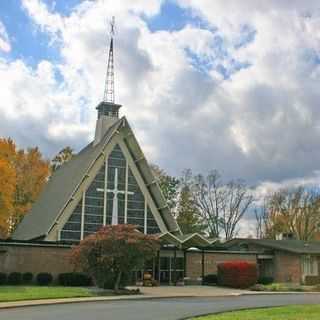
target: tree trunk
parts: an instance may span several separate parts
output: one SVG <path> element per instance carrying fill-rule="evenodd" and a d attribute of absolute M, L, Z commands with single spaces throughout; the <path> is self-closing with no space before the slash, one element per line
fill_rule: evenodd
<path fill-rule="evenodd" d="M 122 273 L 123 272 L 119 271 L 116 277 L 116 280 L 114 286 L 114 291 L 117 292 L 119 291 L 119 289 L 121 278 Z"/>

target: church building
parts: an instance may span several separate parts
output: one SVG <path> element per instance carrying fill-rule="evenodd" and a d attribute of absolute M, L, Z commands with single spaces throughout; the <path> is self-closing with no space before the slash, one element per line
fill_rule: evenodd
<path fill-rule="evenodd" d="M 130 224 L 136 225 L 139 231 L 148 234 L 156 234 L 162 239 L 163 249 L 159 254 L 162 266 L 152 266 L 152 272 L 160 274 L 161 267 L 164 281 L 171 282 L 171 265 L 179 266 L 179 278 L 183 277 L 184 265 L 184 254 L 180 249 L 196 245 L 208 246 L 212 242 L 198 234 L 182 235 L 178 225 L 171 213 L 165 199 L 134 134 L 125 116 L 119 117 L 121 105 L 114 103 L 114 50 L 113 27 L 112 23 L 105 91 L 103 101 L 96 106 L 97 118 L 94 140 L 84 148 L 68 162 L 64 164 L 53 174 L 39 198 L 17 228 L 12 236 L 14 240 L 62 244 L 76 244 L 90 234 L 95 232 L 105 225 Z"/>
<path fill-rule="evenodd" d="M 224 261 L 245 260 L 267 266 L 268 271 L 277 270 L 270 261 L 274 259 L 274 251 L 268 249 L 267 253 L 260 251 L 257 245 L 244 249 L 238 242 L 231 245 L 222 245 L 199 234 L 183 234 L 169 208 L 144 154 L 125 116 L 119 117 L 121 105 L 114 102 L 114 55 L 113 23 L 112 25 L 104 100 L 97 105 L 97 119 L 94 140 L 80 151 L 79 153 L 53 173 L 39 198 L 19 225 L 9 240 L 0 241 L 0 272 L 30 272 L 34 273 L 49 272 L 56 277 L 60 273 L 74 270 L 68 258 L 71 246 L 78 243 L 87 236 L 95 232 L 105 225 L 130 224 L 136 225 L 139 231 L 146 234 L 155 234 L 160 240 L 162 246 L 155 259 L 146 265 L 144 271 L 148 271 L 159 284 L 200 283 L 205 274 L 217 273 L 217 264 Z"/>

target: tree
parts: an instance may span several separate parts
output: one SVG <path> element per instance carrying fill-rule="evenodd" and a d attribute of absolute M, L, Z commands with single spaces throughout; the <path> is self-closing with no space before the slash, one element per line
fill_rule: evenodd
<path fill-rule="evenodd" d="M 177 201 L 179 189 L 179 179 L 176 178 L 169 175 L 157 165 L 151 165 L 151 168 L 153 173 L 155 177 L 158 181 L 159 185 L 165 199 L 166 199 L 168 206 L 174 214 L 175 209 L 177 205 Z"/>
<path fill-rule="evenodd" d="M 74 156 L 74 152 L 72 148 L 68 146 L 64 148 L 52 159 L 51 164 L 51 168 L 52 172 L 56 171 L 58 169 L 65 163 L 72 159 Z"/>
<path fill-rule="evenodd" d="M 183 234 L 194 233 L 203 233 L 207 226 L 204 224 L 199 211 L 195 203 L 191 192 L 189 186 L 186 185 L 181 188 L 181 190 L 179 194 L 179 198 L 177 208 L 177 221 Z"/>
<path fill-rule="evenodd" d="M 261 210 L 256 219 L 260 219 L 261 223 L 262 235 L 267 238 L 276 239 L 279 234 L 289 234 L 297 239 L 309 241 L 315 238 L 319 230 L 320 222 L 320 191 L 317 189 L 309 189 L 301 187 L 290 189 L 282 189 L 268 195 L 265 199 L 265 208 Z"/>
<path fill-rule="evenodd" d="M 4 158 L 0 158 L 0 238 L 6 238 L 8 235 L 8 223 L 10 215 L 13 210 L 13 205 L 14 197 L 16 182 L 16 174 L 14 169 L 12 165 Z"/>
<path fill-rule="evenodd" d="M 14 180 L 14 194 L 11 198 L 11 202 L 9 206 L 10 210 L 6 211 L 6 219 L 2 219 L 3 224 L 2 227 L 5 231 L 6 234 L 10 234 L 21 220 L 25 213 L 29 210 L 46 183 L 49 175 L 49 165 L 48 161 L 44 160 L 38 148 L 30 148 L 26 150 L 18 150 L 14 142 L 10 139 L 0 139 L 0 158 L 2 161 L 2 166 L 7 168 L 7 171 L 11 172 L 9 176 L 16 177 L 11 179 L 12 183 Z M 6 194 L 7 190 L 6 184 L 0 184 L 0 194 Z"/>
<path fill-rule="evenodd" d="M 112 277 L 114 281 L 114 290 L 118 291 L 122 276 L 136 269 L 142 268 L 145 261 L 154 257 L 159 247 L 158 241 L 154 236 L 144 234 L 136 230 L 136 227 L 132 225 L 109 225 L 102 228 L 97 232 L 83 239 L 78 246 L 73 247 L 71 255 L 74 264 L 90 275 L 95 281 L 99 287 L 104 287 L 105 283 Z"/>
<path fill-rule="evenodd" d="M 212 171 L 205 177 L 201 175 L 194 176 L 191 183 L 191 188 L 195 202 L 201 215 L 208 227 L 208 230 L 210 237 L 219 237 L 222 233 L 227 240 L 228 240 L 234 237 L 238 232 L 237 228 L 244 215 L 252 204 L 254 200 L 248 188 L 242 180 L 233 180 L 227 183 L 223 182 L 218 171 Z"/>
<path fill-rule="evenodd" d="M 36 146 L 35 148 L 29 148 L 26 150 L 19 150 L 17 153 L 16 167 L 17 181 L 15 194 L 14 209 L 11 219 L 11 231 L 13 231 L 26 213 L 30 210 L 33 204 L 43 189 L 48 180 L 50 173 L 49 161 L 43 159 L 42 154 Z"/>

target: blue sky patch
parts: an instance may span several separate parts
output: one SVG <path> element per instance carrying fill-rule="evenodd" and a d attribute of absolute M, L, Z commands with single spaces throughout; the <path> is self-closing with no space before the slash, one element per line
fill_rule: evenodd
<path fill-rule="evenodd" d="M 8 33 L 11 45 L 11 51 L 9 56 L 9 60 L 21 59 L 32 67 L 36 67 L 40 60 L 49 60 L 55 62 L 59 60 L 59 53 L 58 48 L 52 45 L 48 45 L 50 40 L 47 34 L 39 31 L 30 19 L 24 9 L 23 9 L 19 0 L 11 0 L 9 1 L 0 1 L 0 19 L 3 23 Z"/>
<path fill-rule="evenodd" d="M 68 16 L 72 12 L 74 8 L 82 2 L 81 0 L 58 0 L 54 1 L 50 0 L 44 0 L 42 1 L 46 4 L 50 11 L 55 11 L 65 16 Z"/>
<path fill-rule="evenodd" d="M 166 0 L 161 6 L 160 13 L 152 17 L 148 17 L 142 16 L 143 20 L 147 23 L 147 25 L 151 32 L 162 31 L 160 30 L 169 31 L 178 31 L 182 29 L 187 25 L 192 25 L 204 29 L 212 29 L 207 22 L 198 17 L 193 14 L 191 9 L 182 8 L 173 1 L 171 0 Z"/>

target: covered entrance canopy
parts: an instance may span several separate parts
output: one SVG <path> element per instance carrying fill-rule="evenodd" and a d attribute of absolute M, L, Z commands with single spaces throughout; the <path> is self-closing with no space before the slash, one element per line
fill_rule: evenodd
<path fill-rule="evenodd" d="M 161 244 L 161 248 L 157 253 L 157 257 L 147 263 L 145 267 L 144 272 L 152 274 L 153 279 L 157 281 L 160 284 L 174 284 L 174 285 L 183 280 L 186 274 L 186 251 L 191 248 L 196 248 L 202 250 L 214 243 L 216 240 L 206 238 L 197 233 L 181 235 L 175 235 L 169 232 L 168 232 L 158 235 Z M 141 274 L 142 277 L 143 272 Z"/>

